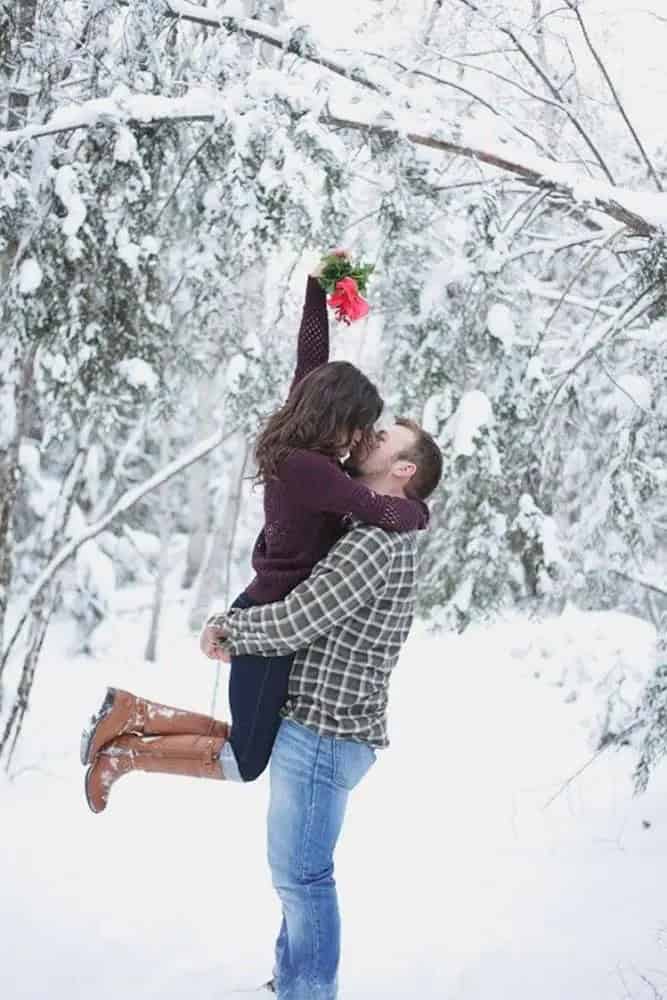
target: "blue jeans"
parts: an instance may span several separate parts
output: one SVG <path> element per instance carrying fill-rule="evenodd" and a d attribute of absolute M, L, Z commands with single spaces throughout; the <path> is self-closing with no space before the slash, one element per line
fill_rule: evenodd
<path fill-rule="evenodd" d="M 252 781 L 259 777 L 267 766 L 281 719 L 280 711 L 287 699 L 289 676 L 295 654 L 278 656 L 243 655 L 232 657 L 229 679 L 229 700 L 232 727 L 230 741 L 223 749 L 221 760 L 226 777 Z M 254 606 L 254 602 L 243 592 L 234 602 L 232 607 L 245 608 Z M 230 759 L 230 745 L 234 755 Z"/>
<path fill-rule="evenodd" d="M 290 720 L 282 720 L 271 757 L 268 826 L 268 857 L 274 886 L 281 901 L 283 917 L 275 952 L 274 980 L 279 1000 L 336 1000 L 340 951 L 340 921 L 334 875 L 333 854 L 342 826 L 349 793 L 362 779 L 375 761 L 375 752 L 368 744 L 324 736 Z"/>

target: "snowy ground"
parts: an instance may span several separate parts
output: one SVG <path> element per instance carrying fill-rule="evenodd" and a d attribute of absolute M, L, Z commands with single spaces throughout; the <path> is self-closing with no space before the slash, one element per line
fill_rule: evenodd
<path fill-rule="evenodd" d="M 603 755 L 546 809 L 544 804 L 591 754 L 586 728 L 593 700 L 570 701 L 568 684 L 590 672 L 600 678 L 623 662 L 645 673 L 653 641 L 649 627 L 619 615 L 594 615 L 547 625 L 507 624 L 435 640 L 416 628 L 394 680 L 391 717 L 393 744 L 353 798 L 337 863 L 344 921 L 343 1000 L 374 997 L 425 1000 L 605 1000 L 667 996 L 667 772 L 659 771 L 646 797 L 633 799 L 630 786 L 631 752 Z M 25 738 L 13 766 L 13 780 L 0 779 L 1 850 L 0 995 L 4 1000 L 110 1000 L 123 995 L 138 1000 L 214 1000 L 258 984 L 270 975 L 272 942 L 279 918 L 263 856 L 267 779 L 248 787 L 132 774 L 115 787 L 108 813 L 95 817 L 85 807 L 78 753 L 79 730 L 108 682 L 162 700 L 208 711 L 214 670 L 183 627 L 183 607 L 175 600 L 166 615 L 158 666 L 141 662 L 147 622 L 138 616 L 121 616 L 110 653 L 95 660 L 67 655 L 67 630 L 55 626 L 44 656 Z"/>

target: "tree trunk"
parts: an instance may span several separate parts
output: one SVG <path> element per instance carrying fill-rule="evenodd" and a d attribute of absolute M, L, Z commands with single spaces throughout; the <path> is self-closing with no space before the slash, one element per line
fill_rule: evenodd
<path fill-rule="evenodd" d="M 0 743 L 0 756 L 6 754 L 8 768 L 20 736 L 25 716 L 28 710 L 39 658 L 52 614 L 59 598 L 60 582 L 51 580 L 48 585 L 39 591 L 29 606 L 30 623 L 27 646 L 16 695 Z M 49 561 L 61 545 L 80 484 L 93 425 L 88 423 L 80 432 L 77 454 L 63 483 L 54 520 L 54 529 L 48 548 Z"/>
<path fill-rule="evenodd" d="M 29 71 L 26 66 L 25 47 L 32 43 L 37 9 L 37 0 L 14 0 L 12 16 L 10 23 L 13 37 L 7 40 L 8 44 L 2 46 L 4 53 L 3 65 L 4 73 L 9 79 L 7 114 L 7 128 L 19 128 L 26 123 L 30 88 Z M 13 54 L 9 51 L 10 45 L 14 50 Z"/>
<path fill-rule="evenodd" d="M 169 482 L 164 482 L 159 489 L 160 519 L 160 526 L 159 530 L 160 546 L 149 635 L 145 652 L 145 659 L 150 662 L 155 662 L 157 655 L 157 648 L 160 620 L 164 598 L 165 583 L 169 568 L 169 546 L 171 535 L 172 520 L 169 499 Z M 170 443 L 169 428 L 165 427 L 162 435 L 160 451 L 160 465 L 164 468 L 169 461 Z"/>
<path fill-rule="evenodd" d="M 60 583 L 56 581 L 48 590 L 41 593 L 37 603 L 33 608 L 27 648 L 16 696 L 9 715 L 0 743 L 0 756 L 6 755 L 6 770 L 8 770 L 20 737 L 24 720 L 28 710 L 38 662 L 52 613 L 59 597 Z"/>
<path fill-rule="evenodd" d="M 200 577 L 196 595 L 189 618 L 190 628 L 194 631 L 200 630 L 203 624 L 210 606 L 214 598 L 219 598 L 224 607 L 229 600 L 229 592 L 233 551 L 242 496 L 243 481 L 250 454 L 248 443 L 239 435 L 235 442 L 236 448 L 232 465 L 229 471 L 230 485 L 225 502 L 222 506 L 216 522 L 208 556 Z"/>
<path fill-rule="evenodd" d="M 200 572 L 206 553 L 210 524 L 210 510 L 209 495 L 211 466 L 209 460 L 205 459 L 189 468 L 187 475 L 188 517 L 190 529 L 184 574 L 181 586 L 185 589 L 191 588 Z M 197 396 L 198 436 L 204 437 L 213 432 L 215 422 L 212 418 L 214 399 L 220 395 L 214 377 L 207 377 L 199 383 Z"/>
<path fill-rule="evenodd" d="M 28 351 L 22 362 L 16 348 L 11 347 L 0 354 L 0 447 L 0 653 L 4 647 L 5 630 L 7 610 L 11 594 L 14 560 L 13 520 L 20 479 L 19 454 L 20 443 L 25 429 L 25 422 L 37 348 L 35 344 Z M 3 689 L 0 676 L 0 708 L 2 707 Z"/>
<path fill-rule="evenodd" d="M 431 39 L 432 34 L 436 27 L 438 20 L 443 8 L 443 0 L 433 0 L 430 6 L 430 10 L 426 14 L 426 18 L 419 41 L 423 44 L 428 45 Z"/>
<path fill-rule="evenodd" d="M 532 18 L 539 63 L 550 78 L 557 79 L 557 74 L 551 65 L 548 54 L 544 19 L 543 0 L 532 0 Z M 552 107 L 545 107 L 541 113 L 546 127 L 546 147 L 554 153 L 558 147 L 557 132 L 562 131 L 562 125 L 559 125 L 560 119 L 558 111 Z"/>

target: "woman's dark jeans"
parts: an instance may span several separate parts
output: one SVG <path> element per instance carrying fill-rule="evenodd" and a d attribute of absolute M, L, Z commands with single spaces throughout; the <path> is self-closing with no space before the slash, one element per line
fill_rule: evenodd
<path fill-rule="evenodd" d="M 259 777 L 267 766 L 281 720 L 280 711 L 287 699 L 289 675 L 295 654 L 276 656 L 253 655 L 232 656 L 229 680 L 229 702 L 231 711 L 232 727 L 230 740 L 243 781 L 252 781 Z M 255 602 L 243 592 L 231 606 L 242 609 L 255 606 Z"/>

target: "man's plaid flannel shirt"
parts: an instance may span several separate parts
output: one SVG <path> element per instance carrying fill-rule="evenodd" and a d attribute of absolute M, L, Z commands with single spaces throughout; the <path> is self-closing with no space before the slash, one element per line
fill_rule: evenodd
<path fill-rule="evenodd" d="M 389 679 L 411 626 L 414 611 L 417 561 L 417 533 L 387 533 L 378 527 L 356 524 L 315 567 L 310 577 L 298 586 L 281 602 L 213 615 L 207 623 L 222 630 L 227 638 L 223 646 L 233 654 L 282 654 L 297 651 L 290 678 L 288 700 L 282 714 L 324 735 L 361 741 L 378 748 L 388 746 L 386 715 Z"/>

